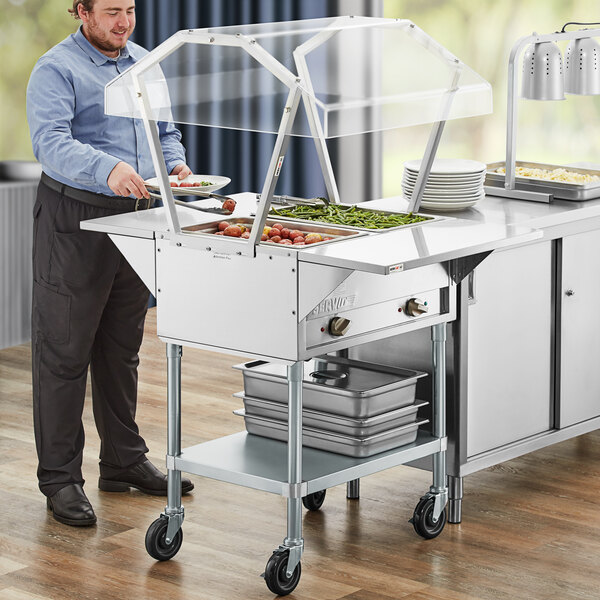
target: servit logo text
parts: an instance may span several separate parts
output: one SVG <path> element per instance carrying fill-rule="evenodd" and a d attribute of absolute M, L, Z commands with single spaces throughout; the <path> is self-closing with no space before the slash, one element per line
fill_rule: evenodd
<path fill-rule="evenodd" d="M 327 298 L 312 310 L 309 316 L 314 318 L 314 317 L 337 312 L 343 309 L 351 308 L 355 303 L 356 299 L 356 295 L 350 295 L 348 296 L 338 296 Z"/>

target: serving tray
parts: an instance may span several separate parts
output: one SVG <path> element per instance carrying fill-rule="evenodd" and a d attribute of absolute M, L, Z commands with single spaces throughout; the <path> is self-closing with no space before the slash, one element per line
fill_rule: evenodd
<path fill-rule="evenodd" d="M 551 194 L 558 199 L 574 201 L 582 201 L 594 199 L 600 197 L 600 180 L 583 184 L 573 183 L 516 175 L 515 180 L 516 189 Z M 516 167 L 535 168 L 548 170 L 565 169 L 571 172 L 600 177 L 600 171 L 563 165 L 531 162 L 517 161 Z M 505 173 L 496 173 L 497 169 L 506 166 L 505 160 L 487 164 L 485 186 L 505 188 Z M 489 193 L 493 194 L 493 190 Z"/>
<path fill-rule="evenodd" d="M 419 213 L 413 213 L 413 217 L 419 217 L 421 220 L 417 222 L 402 224 L 394 226 L 380 228 L 364 227 L 347 223 L 332 223 L 327 221 L 314 219 L 306 219 L 301 216 L 287 216 L 281 215 L 276 212 L 282 209 L 291 209 L 296 208 L 294 204 L 275 206 L 269 212 L 269 217 L 274 220 L 279 221 L 309 223 L 349 229 L 350 230 L 373 233 L 380 233 L 422 225 L 429 222 L 442 219 L 443 218 Z M 385 216 L 408 216 L 409 213 L 368 208 L 362 208 L 358 205 L 341 204 L 336 206 L 352 208 L 350 207 L 355 206 L 362 211 Z M 310 206 L 310 203 L 304 203 L 303 206 Z M 320 205 L 314 204 L 318 207 Z"/>
<path fill-rule="evenodd" d="M 355 419 L 363 419 L 414 404 L 417 380 L 427 375 L 423 372 L 377 365 L 338 357 L 328 356 L 313 359 L 305 363 L 303 382 L 303 408 Z M 287 369 L 285 365 L 258 360 L 233 366 L 243 372 L 245 396 L 287 404 L 288 394 Z"/>
<path fill-rule="evenodd" d="M 281 247 L 288 249 L 299 250 L 316 246 L 333 243 L 339 241 L 364 235 L 363 233 L 349 228 L 345 228 L 323 223 L 315 223 L 308 221 L 288 221 L 297 224 L 295 228 L 299 228 L 306 233 L 318 233 L 329 239 L 302 246 L 286 245 Z M 182 227 L 183 233 L 196 234 L 214 235 L 218 230 L 219 223 L 225 221 L 232 225 L 239 225 L 252 228 L 255 221 L 253 217 L 235 217 L 231 218 L 226 216 L 217 221 L 214 221 Z M 267 219 L 264 226 L 270 226 L 278 222 L 280 219 Z M 259 242 L 262 245 L 281 246 L 279 244 L 268 240 Z"/>
<path fill-rule="evenodd" d="M 421 419 L 409 424 L 366 437 L 350 436 L 311 428 L 303 427 L 303 445 L 321 450 L 358 458 L 370 457 L 375 454 L 412 443 L 416 440 L 419 426 L 430 422 L 426 419 Z M 248 433 L 282 441 L 287 441 L 288 434 L 286 422 L 247 414 L 244 409 L 234 411 L 235 414 L 244 418 L 246 429 Z"/>
<path fill-rule="evenodd" d="M 428 402 L 418 401 L 410 405 L 374 416 L 366 418 L 356 418 L 340 416 L 330 413 L 303 408 L 302 415 L 302 426 L 357 437 L 367 437 L 415 422 L 419 408 L 427 406 Z M 288 422 L 288 410 L 287 405 L 282 403 L 248 396 L 241 392 L 233 395 L 243 400 L 246 415 L 266 418 L 284 422 Z"/>

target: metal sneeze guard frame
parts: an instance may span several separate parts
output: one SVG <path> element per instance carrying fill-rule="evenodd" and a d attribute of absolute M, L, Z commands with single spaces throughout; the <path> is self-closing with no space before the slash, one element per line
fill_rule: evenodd
<path fill-rule="evenodd" d="M 346 27 L 359 29 L 365 25 L 375 28 L 392 29 L 407 33 L 415 45 L 421 47 L 447 66 L 450 77 L 445 90 L 436 92 L 439 96 L 439 104 L 430 136 L 423 157 L 422 164 L 409 207 L 409 212 L 418 212 L 428 175 L 434 160 L 446 120 L 449 116 L 456 93 L 462 91 L 458 82 L 467 67 L 443 47 L 408 20 L 339 17 L 330 21 L 328 26 L 314 34 L 310 39 L 293 50 L 293 57 L 299 76 L 293 73 L 264 49 L 253 37 L 239 33 L 234 35 L 201 30 L 190 30 L 178 32 L 121 75 L 131 77 L 150 147 L 162 197 L 165 202 L 172 243 L 200 247 L 205 242 L 193 240 L 194 236 L 181 231 L 158 134 L 157 122 L 153 117 L 150 96 L 143 79 L 145 73 L 184 45 L 189 44 L 240 48 L 253 58 L 290 90 L 284 107 L 270 163 L 265 178 L 253 229 L 248 240 L 228 239 L 211 240 L 211 246 L 223 252 L 254 257 L 261 232 L 267 217 L 296 117 L 300 98 L 305 108 L 311 137 L 314 141 L 321 169 L 331 202 L 339 203 L 340 198 L 317 109 L 315 92 L 306 60 L 308 54 L 331 39 Z M 480 114 L 491 111 L 491 92 L 490 107 L 476 107 L 472 114 Z M 485 86 L 481 84 L 479 94 L 485 97 Z M 105 103 L 110 96 L 105 90 Z"/>

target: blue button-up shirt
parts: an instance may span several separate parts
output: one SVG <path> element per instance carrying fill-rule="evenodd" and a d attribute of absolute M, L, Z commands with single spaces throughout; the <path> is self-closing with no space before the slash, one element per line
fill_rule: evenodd
<path fill-rule="evenodd" d="M 104 114 L 104 88 L 107 83 L 146 54 L 146 50 L 130 41 L 116 59 L 110 58 L 100 52 L 89 43 L 80 29 L 50 50 L 39 59 L 31 75 L 27 90 L 27 115 L 34 153 L 46 174 L 59 182 L 78 188 L 108 195 L 115 195 L 107 184 L 108 176 L 118 162 L 123 161 L 129 164 L 145 179 L 156 176 L 142 120 Z M 159 128 L 163 152 L 168 173 L 179 163 L 185 163 L 185 151 L 180 142 L 181 134 L 172 124 L 160 123 Z"/>

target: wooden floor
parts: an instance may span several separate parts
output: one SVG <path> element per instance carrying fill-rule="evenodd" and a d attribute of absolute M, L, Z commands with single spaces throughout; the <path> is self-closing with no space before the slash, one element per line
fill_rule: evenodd
<path fill-rule="evenodd" d="M 429 488 L 430 474 L 402 466 L 362 480 L 360 501 L 346 501 L 344 485 L 329 491 L 322 511 L 304 514 L 305 550 L 301 582 L 290 600 L 387 600 L 391 599 L 420 600 L 531 599 L 535 600 L 600 599 L 600 434 L 595 432 L 466 477 L 463 524 L 446 527 L 440 537 L 428 542 L 417 537 L 408 521 L 419 496 Z M 119 494 L 101 492 L 96 488 L 99 444 L 88 400 L 85 415 L 87 442 L 84 463 L 85 488 L 98 516 L 97 527 L 79 529 L 60 525 L 49 516 L 35 480 L 36 461 L 31 414 L 30 348 L 26 345 L 0 351 L 0 599 L 5 600 L 124 600 L 264 599 L 272 597 L 260 576 L 269 555 L 285 536 L 285 501 L 278 496 L 196 477 L 196 490 L 185 499 L 184 545 L 172 561 L 157 564 L 143 549 L 146 529 L 164 507 L 165 500 L 134 492 Z M 242 389 L 241 372 L 229 368 L 242 359 L 185 348 L 183 358 L 183 447 L 244 429 L 241 421 L 231 413 L 240 403 L 231 394 Z M 155 315 L 150 311 L 141 359 L 138 422 L 156 465 L 164 465 L 166 428 L 165 417 L 166 362 L 163 345 L 155 336 Z"/>

